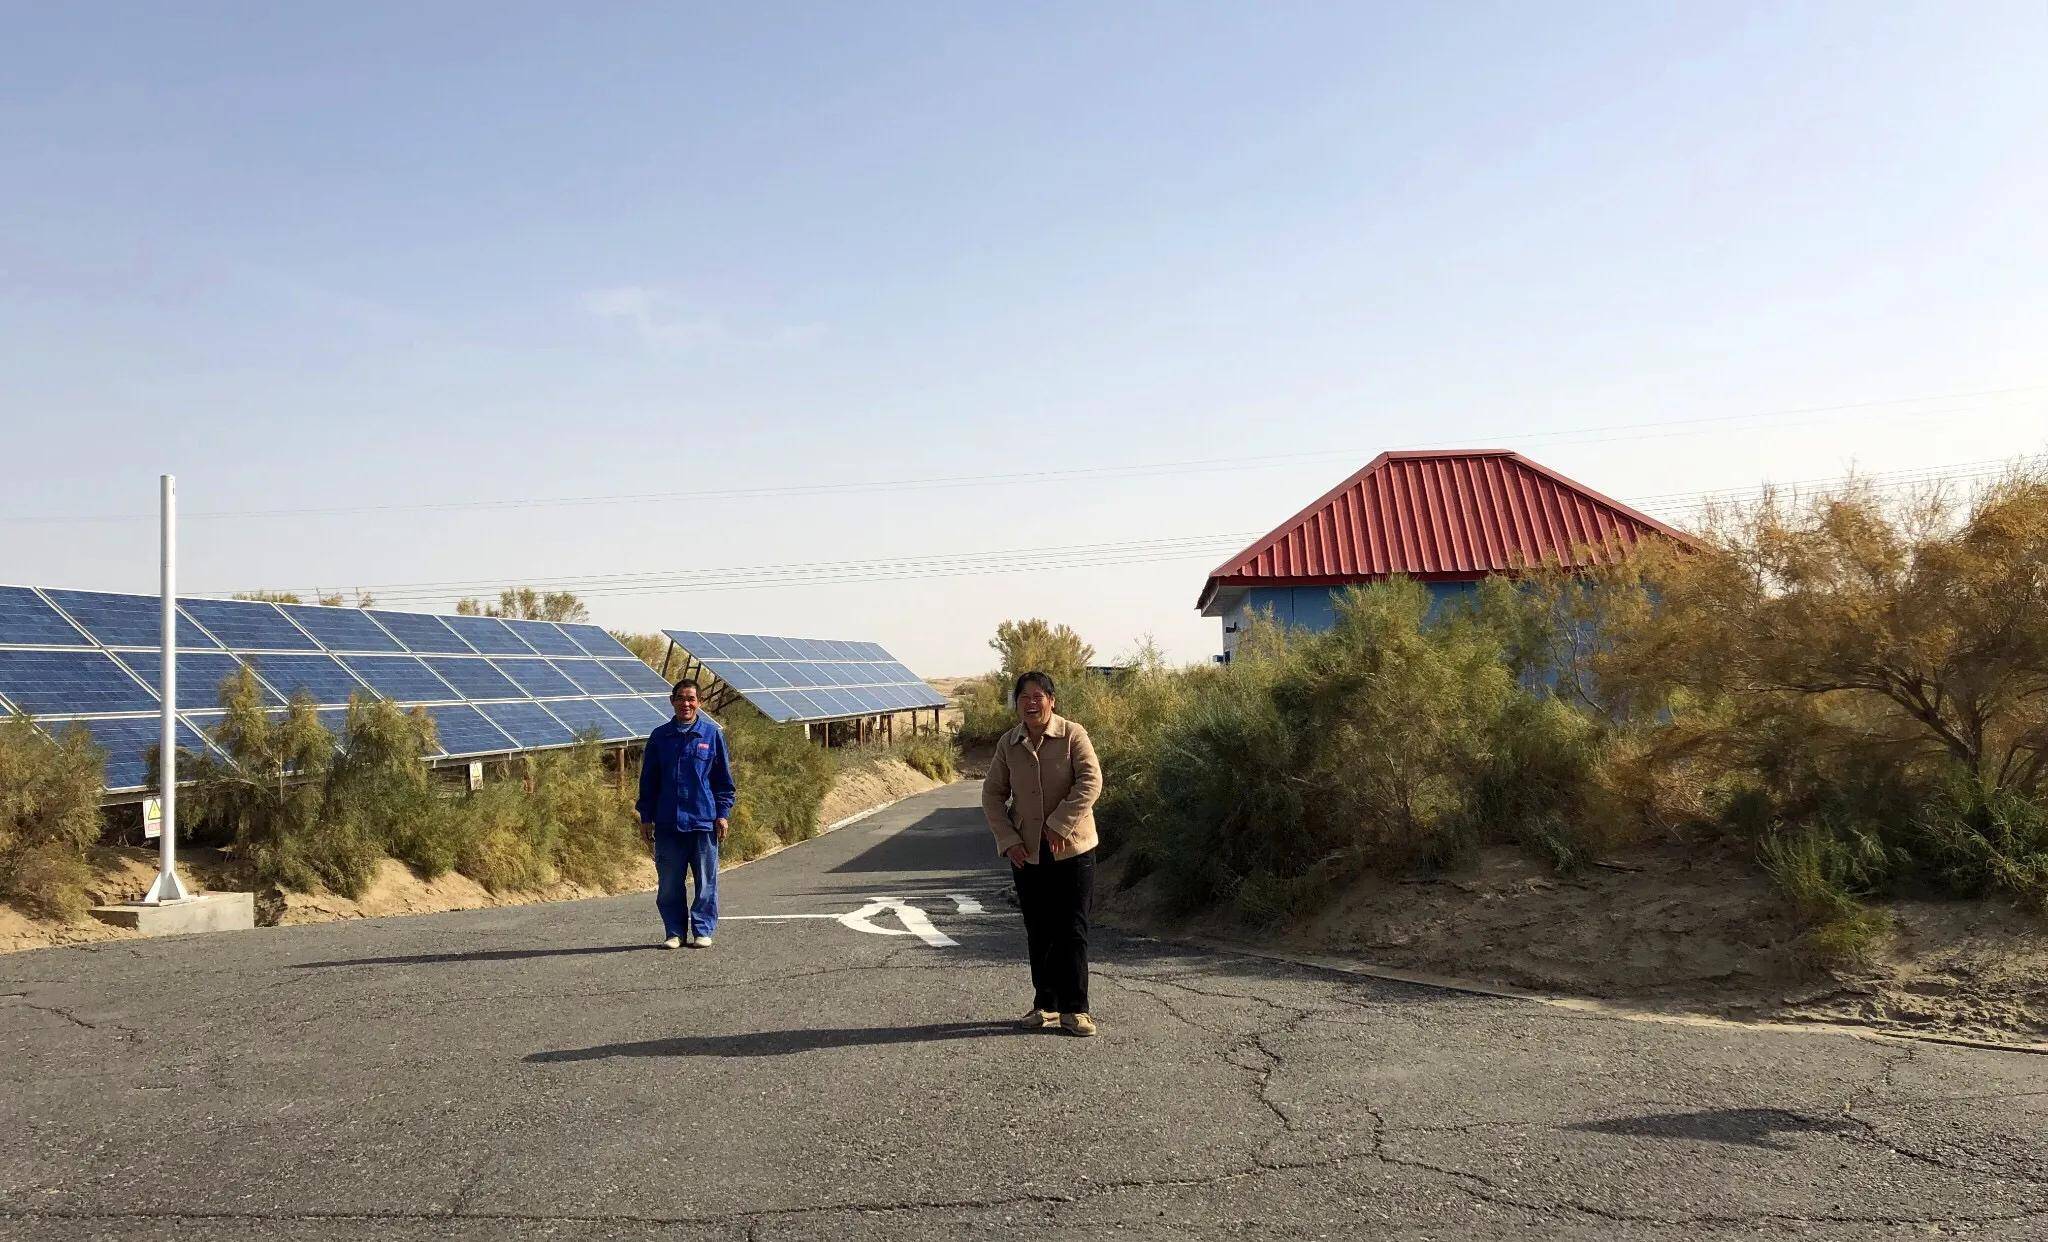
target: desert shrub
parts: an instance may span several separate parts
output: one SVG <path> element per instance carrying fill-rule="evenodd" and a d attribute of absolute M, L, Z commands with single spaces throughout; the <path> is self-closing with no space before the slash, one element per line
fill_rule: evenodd
<path fill-rule="evenodd" d="M 340 891 L 359 890 L 380 852 L 375 842 L 357 838 L 352 825 L 332 826 L 323 814 L 326 777 L 335 756 L 335 738 L 321 723 L 310 699 L 298 698 L 278 717 L 265 710 L 261 689 L 246 670 L 222 687 L 223 719 L 210 731 L 216 750 L 196 757 L 184 770 L 191 780 L 182 803 L 194 818 L 225 834 L 239 864 L 256 887 L 310 892 L 326 884 Z"/>
<path fill-rule="evenodd" d="M 218 752 L 193 758 L 187 805 L 216 831 L 224 831 L 249 880 L 258 887 L 308 892 L 323 887 L 348 897 L 361 896 L 384 856 L 395 856 L 430 875 L 446 871 L 455 861 L 461 829 L 435 794 L 421 757 L 438 749 L 431 718 L 374 698 L 351 702 L 340 743 L 320 722 L 312 700 L 301 696 L 276 716 L 265 708 L 259 686 L 246 671 L 223 684 L 223 719 L 210 733 Z"/>
<path fill-rule="evenodd" d="M 1085 678 L 1061 693 L 1059 710 L 1087 727 L 1105 773 L 1104 791 L 1095 809 L 1103 857 L 1113 857 L 1135 841 L 1141 841 L 1158 806 L 1160 743 L 1165 728 L 1195 696 L 1211 691 L 1225 680 L 1224 670 L 1212 665 L 1181 671 L 1170 667 L 1155 644 L 1146 641 L 1124 661 L 1130 671 L 1113 679 Z M 1134 858 L 1132 866 L 1143 871 L 1147 864 Z"/>
<path fill-rule="evenodd" d="M 956 700 L 960 703 L 961 717 L 955 733 L 962 746 L 991 744 L 1017 722 L 1009 701 L 1010 683 L 999 672 L 963 682 L 956 691 Z"/>
<path fill-rule="evenodd" d="M 1735 699 L 1737 727 L 1780 728 L 1774 717 L 1790 712 L 1808 716 L 1807 745 L 1835 754 L 1857 748 L 1913 770 L 1928 791 L 1957 768 L 1988 793 L 2003 789 L 2038 800 L 2048 779 L 2048 479 L 2019 475 L 1994 486 L 1967 509 L 1938 492 L 1890 506 L 1866 490 L 1795 505 L 1773 499 L 1724 522 L 1711 549 L 1671 560 L 1657 583 L 1658 607 L 1640 623 L 1616 634 L 1616 673 L 1643 687 L 1684 690 L 1700 701 Z"/>
<path fill-rule="evenodd" d="M 1036 619 L 1002 621 L 989 645 L 1000 657 L 995 672 L 962 684 L 957 692 L 963 713 L 957 734 L 962 745 L 989 744 L 1016 723 L 1010 695 L 1016 678 L 1026 671 L 1044 671 L 1054 679 L 1065 715 L 1067 700 L 1087 678 L 1087 669 L 1096 652 L 1072 628 Z"/>
<path fill-rule="evenodd" d="M 562 878 L 587 886 L 614 891 L 630 873 L 634 863 L 645 855 L 633 809 L 634 793 L 622 791 L 605 768 L 601 746 L 586 738 L 570 749 L 532 754 L 522 760 L 535 816 L 553 827 L 548 841 L 553 868 Z"/>
<path fill-rule="evenodd" d="M 897 742 L 890 748 L 891 754 L 915 770 L 935 781 L 950 782 L 958 777 L 957 748 L 952 739 L 940 733 L 920 733 Z"/>
<path fill-rule="evenodd" d="M 1604 733 L 1594 721 L 1555 698 L 1511 693 L 1492 717 L 1471 762 L 1460 829 L 1469 841 L 1497 835 L 1516 842 L 1549 861 L 1560 873 L 1576 870 L 1622 842 L 1632 827 L 1611 803 L 1611 792 L 1601 780 Z"/>
<path fill-rule="evenodd" d="M 350 853 L 360 870 L 340 879 L 322 877 L 338 892 L 357 896 L 375 875 L 375 852 L 386 853 L 429 879 L 456 867 L 465 832 L 453 804 L 440 796 L 422 757 L 439 749 L 432 721 L 424 712 L 409 712 L 382 698 L 360 698 L 349 704 L 339 749 L 330 762 L 323 785 L 321 814 L 325 832 L 365 844 L 366 850 Z"/>
<path fill-rule="evenodd" d="M 1811 825 L 1765 836 L 1760 857 L 1765 871 L 1809 924 L 1808 944 L 1822 960 L 1844 962 L 1864 958 L 1889 929 L 1890 919 L 1864 902 L 1888 880 L 1889 861 L 1883 846 L 1874 838 L 1858 831 Z"/>
<path fill-rule="evenodd" d="M 2048 808 L 2011 790 L 1984 791 L 1975 781 L 1954 778 L 1918 812 L 1914 825 L 1926 842 L 1925 865 L 1939 888 L 1958 895 L 1979 895 L 1995 891 L 2008 893 L 2037 914 L 2048 915 Z"/>
<path fill-rule="evenodd" d="M 1249 875 L 1296 875 L 1323 856 L 1324 844 L 1316 839 L 1307 813 L 1305 784 L 1300 778 L 1295 739 L 1270 697 L 1252 694 L 1236 700 L 1221 694 L 1198 697 L 1172 716 L 1160 734 L 1149 796 L 1155 803 L 1145 814 L 1144 852 L 1160 878 L 1170 904 L 1190 911 L 1234 896 Z M 1245 665 L 1233 665 L 1232 683 L 1250 680 L 1255 673 Z M 1117 772 L 1105 770 L 1106 786 L 1120 778 Z"/>
<path fill-rule="evenodd" d="M 465 800 L 458 815 L 463 827 L 454 868 L 493 892 L 541 888 L 558 878 L 553 862 L 555 827 L 541 812 L 537 800 L 529 796 L 519 782 L 488 782 Z"/>
<path fill-rule="evenodd" d="M 1004 621 L 989 644 L 1000 656 L 998 670 L 1003 676 L 1006 691 L 1016 677 L 1027 671 L 1040 671 L 1049 674 L 1061 688 L 1079 680 L 1094 657 L 1094 649 L 1083 641 L 1078 633 L 1064 625 L 1057 625 L 1035 619 Z"/>
<path fill-rule="evenodd" d="M 524 755 L 513 763 L 514 779 L 491 781 L 462 800 L 443 804 L 455 846 L 454 869 L 496 892 L 544 888 L 562 879 L 613 892 L 629 876 L 634 862 L 645 855 L 633 809 L 633 794 L 620 789 L 614 775 L 606 770 L 602 749 L 594 735 L 579 738 L 573 747 Z"/>
<path fill-rule="evenodd" d="M 1481 829 L 1471 798 L 1501 727 L 1499 718 L 1520 691 L 1503 661 L 1494 635 L 1462 618 L 1429 624 L 1429 595 L 1419 583 L 1395 582 L 1346 593 L 1338 603 L 1336 625 L 1328 632 L 1290 642 L 1289 666 L 1272 691 L 1282 712 L 1316 755 L 1308 775 L 1329 823 L 1326 836 L 1356 844 L 1371 861 L 1385 868 L 1444 862 L 1471 845 Z"/>
<path fill-rule="evenodd" d="M 35 916 L 66 919 L 83 912 L 90 871 L 85 857 L 101 830 L 98 802 L 104 787 L 104 757 L 84 728 L 73 727 L 54 742 L 37 731 L 28 717 L 16 715 L 0 722 L 0 898 Z"/>
<path fill-rule="evenodd" d="M 816 834 L 818 813 L 838 768 L 833 757 L 810 740 L 801 726 L 775 724 L 741 702 L 725 710 L 720 722 L 726 730 L 739 793 L 724 853 L 736 859 L 750 858 L 777 846 L 807 839 Z"/>

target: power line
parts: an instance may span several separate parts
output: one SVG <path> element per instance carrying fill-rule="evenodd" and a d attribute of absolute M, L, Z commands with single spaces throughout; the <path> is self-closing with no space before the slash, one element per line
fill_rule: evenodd
<path fill-rule="evenodd" d="M 616 575 L 603 580 L 561 580 L 583 597 L 704 590 L 877 581 L 1141 563 L 1149 560 L 1206 559 L 1230 553 L 1256 534 L 1239 532 L 1129 545 L 1109 544 L 1078 548 L 1045 548 L 944 556 L 797 565 L 670 571 L 645 575 Z M 463 592 L 429 586 L 396 589 L 364 587 L 381 601 L 399 602 L 443 599 Z"/>
<path fill-rule="evenodd" d="M 1243 540 L 1255 537 L 1262 531 L 1245 531 L 1139 540 L 1111 541 L 1043 547 L 827 561 L 785 562 L 688 570 L 672 569 L 544 578 L 523 579 L 519 585 L 541 588 L 568 584 L 614 585 L 637 580 L 669 579 L 688 574 L 721 575 L 778 574 L 902 565 L 906 566 L 1001 557 L 1053 555 L 1086 555 L 1093 552 L 1170 549 L 1175 545 L 1203 544 L 1220 540 Z M 361 584 L 361 589 L 381 593 L 410 593 L 422 590 L 496 590 L 505 583 L 502 577 L 475 579 Z"/>
<path fill-rule="evenodd" d="M 2015 467 L 2048 465 L 2048 453 L 2029 457 L 1983 459 L 1971 462 L 1761 484 L 1751 487 L 1671 493 L 1633 498 L 1628 503 L 1647 510 L 1664 510 L 1688 501 L 1699 503 L 1680 507 L 1699 508 L 1724 499 L 1739 500 L 1763 495 L 1767 491 L 1797 494 L 1807 488 L 1835 489 L 1855 482 L 1883 489 L 1923 483 L 1957 482 L 1999 477 Z"/>
<path fill-rule="evenodd" d="M 782 563 L 687 570 L 676 569 L 538 579 L 522 584 L 549 589 L 569 589 L 584 597 L 798 587 L 1107 567 L 1201 559 L 1231 553 L 1264 532 L 1226 532 L 1169 538 L 856 560 Z M 1796 494 L 1861 483 L 1883 493 L 1912 487 L 1998 478 L 2014 463 L 1979 461 L 1870 475 L 1852 475 L 1722 491 L 1667 494 L 1684 504 L 1650 504 L 1647 510 L 1669 515 L 1702 513 L 1721 504 L 1757 499 L 1772 491 Z M 437 601 L 479 590 L 495 590 L 504 578 L 365 585 L 385 603 Z M 1626 501 L 1640 508 L 1659 498 Z M 2048 463 L 2048 454 L 2028 461 Z"/>
<path fill-rule="evenodd" d="M 195 511 L 181 515 L 187 520 L 261 519 L 415 512 L 486 511 L 695 500 L 757 499 L 979 487 L 1013 483 L 1150 477 L 1270 468 L 1340 457 L 1357 458 L 1379 451 L 1351 448 L 1280 454 L 1187 459 L 1158 462 L 998 473 L 695 490 L 550 497 L 529 497 L 371 505 Z M 1735 414 L 1490 436 L 1405 447 L 1467 447 L 1549 442 L 1579 444 L 1695 434 L 1698 429 L 1816 414 L 1835 414 L 1937 402 L 1970 401 L 2048 391 L 2048 384 Z M 88 515 L 0 515 L 0 522 L 42 524 L 155 521 L 155 513 Z M 1966 413 L 1976 405 L 1912 412 L 1916 418 Z"/>

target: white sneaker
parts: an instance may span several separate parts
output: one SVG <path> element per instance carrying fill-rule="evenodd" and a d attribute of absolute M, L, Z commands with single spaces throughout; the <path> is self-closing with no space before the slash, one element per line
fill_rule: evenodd
<path fill-rule="evenodd" d="M 680 937 L 670 936 L 661 943 L 660 948 L 667 950 L 673 950 L 681 948 L 683 943 Z"/>
<path fill-rule="evenodd" d="M 696 936 L 692 942 L 693 947 L 707 949 L 713 946 L 713 937 L 709 936 Z"/>

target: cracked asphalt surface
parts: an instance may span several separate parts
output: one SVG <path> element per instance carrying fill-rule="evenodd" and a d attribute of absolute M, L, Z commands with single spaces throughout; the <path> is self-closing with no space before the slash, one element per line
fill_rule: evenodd
<path fill-rule="evenodd" d="M 1030 999 L 1021 933 L 966 782 L 726 875 L 728 915 L 838 915 L 880 896 L 914 901 L 956 945 L 865 933 L 828 918 L 726 921 L 711 951 L 660 952 L 650 896 L 28 952 L 0 959 L 0 1238 L 861 1239 L 992 1237 L 1495 1237 L 2048 1237 L 2048 1059 L 1846 1035 L 1642 1023 L 1288 966 L 1104 932 L 1096 940 L 1097 1040 L 1011 1029 Z M 980 899 L 984 914 L 959 913 L 949 893 Z"/>

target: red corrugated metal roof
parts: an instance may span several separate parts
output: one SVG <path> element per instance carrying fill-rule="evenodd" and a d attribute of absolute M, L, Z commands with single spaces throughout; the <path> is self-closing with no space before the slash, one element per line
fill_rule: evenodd
<path fill-rule="evenodd" d="M 1692 545 L 1692 537 L 1506 449 L 1387 452 L 1212 573 L 1197 606 L 1203 610 L 1224 587 L 1331 584 L 1378 580 L 1399 574 L 1426 580 L 1465 580 L 1552 562 L 1568 567 L 1595 564 L 1653 534 Z"/>

